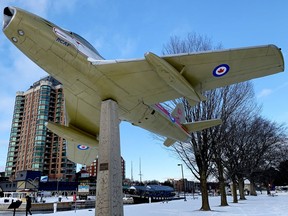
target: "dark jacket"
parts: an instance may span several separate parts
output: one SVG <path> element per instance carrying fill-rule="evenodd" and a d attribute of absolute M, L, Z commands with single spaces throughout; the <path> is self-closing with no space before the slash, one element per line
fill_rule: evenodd
<path fill-rule="evenodd" d="M 26 209 L 30 209 L 31 207 L 31 197 L 27 196 L 29 197 L 26 197 Z"/>

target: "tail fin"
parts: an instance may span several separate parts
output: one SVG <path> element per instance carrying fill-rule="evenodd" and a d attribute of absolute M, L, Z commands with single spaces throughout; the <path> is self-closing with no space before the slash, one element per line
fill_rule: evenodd
<path fill-rule="evenodd" d="M 203 130 L 208 128 L 222 124 L 222 120 L 220 119 L 213 119 L 209 120 L 200 121 L 196 122 L 188 123 L 181 124 L 185 127 L 186 127 L 189 132 L 190 133 Z M 164 141 L 164 145 L 167 147 L 169 147 L 174 144 L 177 140 L 169 138 L 168 138 Z M 174 115 L 173 117 L 175 118 Z"/>
<path fill-rule="evenodd" d="M 194 122 L 190 123 L 185 123 L 183 124 L 187 129 L 190 133 L 193 132 L 199 131 L 215 126 L 222 124 L 222 120 L 220 119 L 210 119 L 212 120 L 207 120 Z"/>
<path fill-rule="evenodd" d="M 178 103 L 175 108 L 171 114 L 176 120 L 182 124 L 186 122 L 185 115 L 184 105 L 182 103 Z"/>

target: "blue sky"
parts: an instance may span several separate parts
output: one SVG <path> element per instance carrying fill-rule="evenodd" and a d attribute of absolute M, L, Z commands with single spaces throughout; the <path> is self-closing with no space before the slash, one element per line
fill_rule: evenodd
<path fill-rule="evenodd" d="M 286 59 L 288 50 L 288 0 L 252 0 L 232 1 L 224 0 L 212 1 L 180 0 L 176 1 L 158 0 L 144 0 L 140 1 L 124 0 L 120 1 L 112 0 L 59 0 L 55 1 L 47 0 L 36 0 L 15 1 L 2 0 L 0 4 L 1 12 L 5 6 L 16 6 L 41 16 L 62 27 L 77 33 L 87 39 L 99 52 L 105 59 L 119 59 L 142 58 L 147 51 L 162 55 L 163 45 L 168 42 L 170 37 L 175 35 L 183 37 L 192 32 L 210 37 L 215 44 L 220 43 L 226 48 L 232 48 L 270 44 L 274 44 L 282 48 L 284 59 Z M 4 170 L 8 146 L 15 96 L 17 91 L 26 91 L 31 84 L 47 74 L 28 59 L 10 43 L 3 33 L 0 33 L 0 144 L 1 148 L 0 155 L 0 171 Z M 181 162 L 150 133 L 126 123 L 121 123 L 121 150 L 126 163 L 126 176 L 131 178 L 131 162 L 133 162 L 133 179 L 139 179 L 139 159 L 141 156 L 143 180 L 151 180 L 155 179 L 163 181 L 167 178 L 181 178 L 181 169 L 177 164 Z M 262 112 L 263 116 L 280 123 L 288 121 L 287 99 L 288 89 L 288 76 L 286 72 L 280 74 L 258 79 L 253 81 L 257 100 L 263 107 Z M 184 176 L 192 180 L 192 174 L 184 168 Z"/>

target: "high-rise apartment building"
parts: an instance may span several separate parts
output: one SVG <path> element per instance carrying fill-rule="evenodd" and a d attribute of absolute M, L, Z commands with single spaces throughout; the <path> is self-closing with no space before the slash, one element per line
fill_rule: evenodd
<path fill-rule="evenodd" d="M 17 171 L 28 170 L 41 171 L 43 176 L 47 176 L 51 179 L 60 179 L 70 181 L 75 180 L 76 164 L 68 160 L 66 156 L 66 144 L 64 140 L 53 133 L 46 128 L 45 124 L 47 121 L 51 121 L 64 124 L 65 120 L 64 115 L 64 97 L 62 85 L 56 80 L 50 76 L 48 76 L 36 82 L 25 92 L 17 92 L 13 116 L 12 125 L 9 144 L 6 164 L 5 175 L 13 180 Z"/>

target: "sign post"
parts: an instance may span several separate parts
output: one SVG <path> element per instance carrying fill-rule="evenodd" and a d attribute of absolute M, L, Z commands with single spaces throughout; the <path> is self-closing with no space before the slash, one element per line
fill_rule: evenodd
<path fill-rule="evenodd" d="M 15 216 L 16 210 L 17 209 L 19 208 L 22 203 L 22 201 L 17 200 L 15 203 L 12 199 L 12 203 L 9 205 L 8 209 L 13 209 L 13 216 Z"/>

